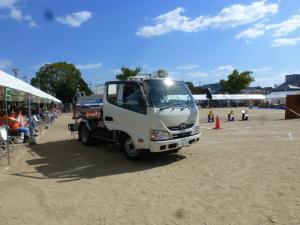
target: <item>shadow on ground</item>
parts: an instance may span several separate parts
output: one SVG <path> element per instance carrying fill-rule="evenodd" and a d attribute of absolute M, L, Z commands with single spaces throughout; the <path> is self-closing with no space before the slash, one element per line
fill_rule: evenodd
<path fill-rule="evenodd" d="M 144 160 L 135 162 L 127 160 L 115 145 L 105 144 L 105 143 L 87 147 L 75 140 L 67 140 L 61 141 L 28 146 L 29 150 L 28 151 L 33 155 L 37 155 L 38 159 L 27 160 L 26 163 L 35 167 L 36 172 L 26 172 L 14 173 L 13 175 L 36 179 L 53 179 L 51 178 L 61 179 L 56 182 L 65 182 L 74 181 L 82 179 L 87 179 L 104 176 L 108 176 L 118 174 L 135 172 L 167 165 L 185 158 L 184 156 L 176 154 L 159 154 L 151 155 Z"/>

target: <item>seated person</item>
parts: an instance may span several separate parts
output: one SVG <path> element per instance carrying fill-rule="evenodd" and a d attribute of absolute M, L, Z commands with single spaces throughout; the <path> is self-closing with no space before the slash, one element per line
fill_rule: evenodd
<path fill-rule="evenodd" d="M 17 110 L 16 109 L 15 118 L 18 122 L 21 127 L 24 127 L 26 123 L 25 117 L 23 115 L 21 110 Z"/>
<path fill-rule="evenodd" d="M 34 135 L 36 135 L 38 131 L 38 125 L 40 121 L 39 120 L 36 115 L 33 114 L 29 119 L 29 125 L 30 133 Z"/>
<path fill-rule="evenodd" d="M 234 121 L 234 112 L 231 110 L 228 114 L 228 121 Z"/>
<path fill-rule="evenodd" d="M 214 115 L 211 110 L 210 112 L 209 110 L 208 117 L 208 123 L 213 122 L 214 122 Z"/>
<path fill-rule="evenodd" d="M 20 126 L 20 125 L 17 119 L 16 118 L 15 112 L 13 111 L 12 110 L 9 114 L 8 119 L 8 125 L 11 130 L 16 131 L 17 131 L 24 134 L 24 143 L 29 143 L 30 131 L 28 127 L 26 127 Z"/>
<path fill-rule="evenodd" d="M 242 113 L 242 120 L 245 121 L 243 120 L 248 120 L 248 111 L 246 110 L 247 111 L 243 110 Z"/>
<path fill-rule="evenodd" d="M 146 105 L 142 97 L 142 91 L 137 87 L 132 86 L 128 86 L 126 90 L 125 88 L 124 95 L 124 107 L 133 110 L 137 112 L 144 112 L 146 108 Z"/>

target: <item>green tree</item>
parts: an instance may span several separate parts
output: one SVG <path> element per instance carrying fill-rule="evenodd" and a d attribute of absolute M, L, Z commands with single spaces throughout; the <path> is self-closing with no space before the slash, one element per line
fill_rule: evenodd
<path fill-rule="evenodd" d="M 135 69 L 131 69 L 127 67 L 122 67 L 121 69 L 121 73 L 117 75 L 116 74 L 116 79 L 121 80 L 126 80 L 130 77 L 134 77 L 135 76 L 140 72 L 142 71 L 142 68 L 140 67 L 136 67 Z"/>
<path fill-rule="evenodd" d="M 206 93 L 206 89 L 201 88 L 203 87 L 197 86 L 199 87 L 194 87 L 192 91 L 192 94 L 205 94 Z"/>
<path fill-rule="evenodd" d="M 186 84 L 189 88 L 191 92 L 192 92 L 194 88 L 195 88 L 193 83 L 191 81 L 187 81 L 185 82 Z"/>
<path fill-rule="evenodd" d="M 191 81 L 187 81 L 185 82 L 186 84 L 189 88 L 193 95 L 194 94 L 202 94 L 206 93 L 206 89 L 205 91 L 202 87 L 198 86 L 199 87 L 194 86 L 194 85 Z"/>
<path fill-rule="evenodd" d="M 252 72 L 250 71 L 239 72 L 238 70 L 235 70 L 229 75 L 227 80 L 220 80 L 219 85 L 220 83 L 221 91 L 224 92 L 228 92 L 232 94 L 234 93 L 238 93 L 243 89 L 247 88 L 253 81 L 255 81 L 254 77 L 252 76 Z"/>
<path fill-rule="evenodd" d="M 87 95 L 91 95 L 91 91 L 86 83 L 83 79 L 79 70 L 72 64 L 65 62 L 56 62 L 58 63 L 46 64 L 39 69 L 34 78 L 32 78 L 31 83 L 34 86 L 39 88 L 43 91 L 55 96 L 63 102 L 72 102 L 73 97 L 77 91 L 77 87 L 81 91 L 85 92 Z"/>

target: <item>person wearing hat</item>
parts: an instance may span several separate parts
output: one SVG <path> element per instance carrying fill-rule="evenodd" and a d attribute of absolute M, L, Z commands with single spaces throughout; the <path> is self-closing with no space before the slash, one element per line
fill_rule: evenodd
<path fill-rule="evenodd" d="M 248 120 L 248 111 L 246 110 L 242 110 L 242 118 L 243 122 L 244 120 Z"/>
<path fill-rule="evenodd" d="M 228 121 L 234 121 L 234 112 L 232 109 L 228 114 Z"/>
<path fill-rule="evenodd" d="M 214 122 L 214 115 L 212 111 L 209 111 L 208 116 L 208 123 Z"/>

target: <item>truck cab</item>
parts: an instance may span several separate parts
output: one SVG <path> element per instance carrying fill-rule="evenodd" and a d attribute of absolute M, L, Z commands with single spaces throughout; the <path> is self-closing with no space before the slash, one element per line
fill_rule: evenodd
<path fill-rule="evenodd" d="M 78 121 L 79 135 L 80 140 L 85 144 L 97 139 L 118 143 L 126 157 L 133 160 L 138 160 L 150 152 L 176 152 L 182 148 L 192 145 L 200 140 L 199 112 L 194 99 L 189 89 L 185 83 L 180 81 L 175 81 L 168 78 L 150 77 L 138 77 L 131 80 L 121 81 L 112 81 L 106 82 L 102 99 L 102 105 L 93 109 L 98 113 L 92 113 L 85 109 L 86 113 L 94 116 L 91 118 L 83 117 Z M 86 107 L 90 109 L 93 107 Z"/>

